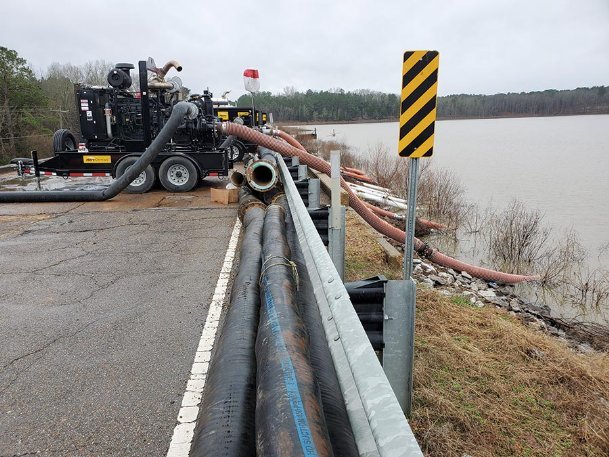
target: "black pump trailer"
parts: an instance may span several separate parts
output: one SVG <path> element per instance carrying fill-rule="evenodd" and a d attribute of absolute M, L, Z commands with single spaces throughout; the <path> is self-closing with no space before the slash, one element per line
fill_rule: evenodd
<path fill-rule="evenodd" d="M 131 80 L 130 70 L 135 67 L 130 64 L 117 64 L 108 75 L 109 87 L 86 87 L 76 86 L 76 104 L 79 111 L 81 136 L 80 143 L 66 128 L 56 131 L 53 138 L 54 156 L 45 160 L 40 160 L 36 167 L 33 159 L 15 159 L 11 162 L 16 164 L 20 175 L 28 174 L 46 176 L 78 177 L 103 176 L 118 178 L 141 156 L 168 120 L 173 108 L 180 98 L 181 82 L 178 77 L 165 81 L 165 74 L 150 60 L 138 62 L 139 92 L 130 92 Z M 197 106 L 198 113 L 183 121 L 164 148 L 135 180 L 127 187 L 126 192 L 141 193 L 149 191 L 158 179 L 164 188 L 172 192 L 190 191 L 204 178 L 210 176 L 227 176 L 233 165 L 234 147 L 221 136 L 211 98 L 212 94 L 206 91 L 201 95 L 192 95 L 188 101 Z M 156 73 L 149 81 L 149 72 Z"/>
<path fill-rule="evenodd" d="M 152 188 L 158 178 L 165 189 L 174 192 L 187 191 L 192 190 L 199 181 L 207 177 L 215 177 L 228 176 L 228 172 L 232 167 L 232 163 L 229 159 L 226 150 L 218 150 L 205 152 L 189 151 L 184 152 L 178 151 L 161 152 L 149 166 L 153 170 L 147 169 L 125 190 L 134 194 L 146 192 Z M 143 151 L 134 153 L 116 152 L 103 153 L 97 152 L 84 152 L 76 150 L 56 152 L 52 158 L 39 160 L 38 171 L 40 176 L 83 177 L 108 177 L 117 178 L 140 157 Z M 37 175 L 33 159 L 14 159 L 19 176 L 28 175 Z"/>

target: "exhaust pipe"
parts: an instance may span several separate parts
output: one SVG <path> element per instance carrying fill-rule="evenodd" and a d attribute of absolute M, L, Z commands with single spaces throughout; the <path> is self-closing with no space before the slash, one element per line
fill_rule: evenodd
<path fill-rule="evenodd" d="M 175 68 L 178 72 L 182 72 L 182 66 L 177 60 L 173 59 L 167 62 L 163 67 L 159 69 L 158 75 L 161 79 L 165 77 L 165 76 L 171 68 Z"/>
<path fill-rule="evenodd" d="M 149 81 L 148 80 L 148 85 L 149 89 L 154 90 L 170 90 L 174 89 L 175 85 L 170 82 L 162 81 L 157 80 L 159 79 L 153 79 Z"/>
<path fill-rule="evenodd" d="M 113 138 L 111 124 L 111 120 L 112 112 L 110 104 L 107 102 L 104 107 L 104 113 L 106 124 L 106 129 L 108 137 L 111 139 Z"/>
<path fill-rule="evenodd" d="M 247 168 L 245 176 L 247 181 L 251 188 L 259 192 L 267 192 L 276 186 L 279 178 L 276 166 L 272 162 L 262 159 L 251 163 Z"/>

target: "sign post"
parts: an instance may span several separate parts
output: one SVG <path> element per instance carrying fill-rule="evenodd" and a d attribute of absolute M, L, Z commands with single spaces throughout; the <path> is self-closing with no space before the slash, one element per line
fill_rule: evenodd
<path fill-rule="evenodd" d="M 438 51 L 406 51 L 403 59 L 399 142 L 398 152 L 400 157 L 410 158 L 408 170 L 408 199 L 403 269 L 404 273 L 406 308 L 405 317 L 406 359 L 405 382 L 400 384 L 400 388 L 405 388 L 405 400 L 402 408 L 407 416 L 411 414 L 413 393 L 413 369 L 416 302 L 416 286 L 412 277 L 418 176 L 419 158 L 432 156 L 433 150 L 436 113 L 437 85 L 439 55 Z"/>

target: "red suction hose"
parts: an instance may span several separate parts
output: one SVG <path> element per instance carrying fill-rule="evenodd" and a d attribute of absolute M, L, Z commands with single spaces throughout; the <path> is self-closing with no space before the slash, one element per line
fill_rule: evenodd
<path fill-rule="evenodd" d="M 330 175 L 331 171 L 330 164 L 323 160 L 310 154 L 291 136 L 279 130 L 272 130 L 272 134 L 286 140 L 283 142 L 248 127 L 228 122 L 224 122 L 221 127 L 227 135 L 233 135 L 278 152 L 285 156 L 297 156 L 302 163 L 325 174 Z M 422 241 L 414 238 L 414 248 L 419 254 L 442 266 L 459 271 L 465 271 L 475 277 L 494 282 L 510 284 L 515 283 L 540 280 L 540 276 L 531 276 L 505 273 L 468 264 L 445 255 L 432 248 Z M 405 243 L 405 232 L 384 221 L 370 210 L 357 196 L 341 176 L 341 187 L 348 193 L 350 206 L 378 232 L 401 243 Z"/>

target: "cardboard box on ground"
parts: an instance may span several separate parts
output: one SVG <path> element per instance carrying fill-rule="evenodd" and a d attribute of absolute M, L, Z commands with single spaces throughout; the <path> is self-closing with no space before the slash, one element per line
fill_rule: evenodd
<path fill-rule="evenodd" d="M 211 201 L 226 205 L 238 202 L 239 189 L 230 184 L 225 188 L 211 188 Z"/>

